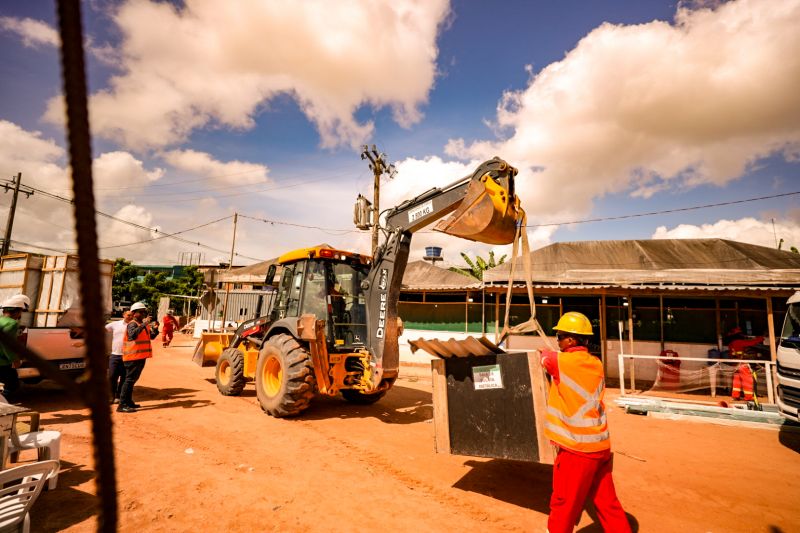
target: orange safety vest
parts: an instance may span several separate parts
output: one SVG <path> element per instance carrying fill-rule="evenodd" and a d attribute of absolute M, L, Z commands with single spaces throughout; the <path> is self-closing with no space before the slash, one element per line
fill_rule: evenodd
<path fill-rule="evenodd" d="M 610 441 L 603 399 L 605 390 L 602 363 L 586 351 L 573 351 L 568 353 L 562 352 L 557 355 L 559 379 L 557 384 L 555 379 L 550 385 L 546 418 L 544 424 L 545 435 L 556 444 L 573 451 L 589 453 L 610 449 Z"/>
<path fill-rule="evenodd" d="M 152 358 L 152 351 L 150 335 L 150 326 L 146 325 L 135 339 L 131 340 L 128 337 L 127 328 L 125 332 L 123 350 L 123 361 L 130 361 L 149 358 Z"/>

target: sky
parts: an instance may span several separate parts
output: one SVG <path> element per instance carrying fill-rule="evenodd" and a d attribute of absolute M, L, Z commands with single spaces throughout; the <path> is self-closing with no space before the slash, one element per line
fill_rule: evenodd
<path fill-rule="evenodd" d="M 380 210 L 470 174 L 483 161 L 497 155 L 519 169 L 516 188 L 528 218 L 528 234 L 533 248 L 566 241 L 625 239 L 723 238 L 772 247 L 800 246 L 800 193 L 800 153 L 800 0 L 667 1 L 645 0 L 480 1 L 472 0 L 265 0 L 217 1 L 89 0 L 82 2 L 94 163 L 93 172 L 101 257 L 124 257 L 138 264 L 177 264 L 201 257 L 203 263 L 227 262 L 233 245 L 236 266 L 272 258 L 293 249 L 325 243 L 341 249 L 370 254 L 370 234 L 353 227 L 353 205 L 358 193 L 372 199 L 373 175 L 360 155 L 363 144 L 376 145 L 398 172 L 381 180 Z M 37 190 L 19 198 L 11 248 L 43 253 L 76 252 L 59 61 L 59 38 L 53 2 L 0 1 L 0 181 L 22 174 L 22 184 Z M 425 230 L 413 237 L 411 260 L 422 258 L 424 246 L 442 246 L 446 266 L 463 264 L 460 254 L 510 254 L 510 246 L 489 246 Z M 11 194 L 0 195 L 0 221 L 6 221 Z"/>

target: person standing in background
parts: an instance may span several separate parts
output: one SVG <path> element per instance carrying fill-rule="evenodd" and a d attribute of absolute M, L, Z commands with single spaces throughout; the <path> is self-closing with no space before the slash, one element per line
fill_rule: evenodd
<path fill-rule="evenodd" d="M 16 339 L 20 331 L 19 322 L 23 312 L 30 310 L 30 299 L 24 295 L 16 295 L 7 299 L 2 305 L 2 316 L 0 316 L 0 329 L 7 335 Z M 7 401 L 11 401 L 20 384 L 17 369 L 20 365 L 20 361 L 18 355 L 4 346 L 0 344 L 0 383 L 4 385 L 3 394 Z"/>
<path fill-rule="evenodd" d="M 124 383 L 126 374 L 123 359 L 123 352 L 125 336 L 128 325 L 132 319 L 130 311 L 125 311 L 122 316 L 122 320 L 114 321 L 106 324 L 105 329 L 112 333 L 112 346 L 109 361 L 108 376 L 110 385 L 111 401 L 112 404 L 119 403 L 123 383 Z"/>
<path fill-rule="evenodd" d="M 117 412 L 132 413 L 140 406 L 134 402 L 132 397 L 134 385 L 141 375 L 147 359 L 152 357 L 152 351 L 151 340 L 157 336 L 157 331 L 150 327 L 151 319 L 147 317 L 148 311 L 145 303 L 137 302 L 131 306 L 131 312 L 132 320 L 127 326 L 123 347 L 123 359 L 126 375 L 122 388 Z"/>
<path fill-rule="evenodd" d="M 174 315 L 174 309 L 169 309 L 162 319 L 163 326 L 162 335 L 162 343 L 163 347 L 168 347 L 172 340 L 174 332 L 178 326 L 178 322 Z"/>

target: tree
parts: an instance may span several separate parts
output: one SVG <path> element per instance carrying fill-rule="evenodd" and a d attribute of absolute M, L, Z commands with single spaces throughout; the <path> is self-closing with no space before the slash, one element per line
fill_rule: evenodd
<path fill-rule="evenodd" d="M 506 254 L 502 255 L 498 261 L 495 261 L 495 256 L 493 251 L 489 251 L 488 262 L 481 257 L 476 255 L 474 263 L 465 252 L 461 252 L 461 255 L 467 266 L 466 268 L 456 267 L 452 267 L 448 270 L 455 272 L 474 278 L 478 280 L 482 281 L 483 277 L 483 272 L 490 269 L 503 264 L 507 256 Z"/>
<path fill-rule="evenodd" d="M 141 274 L 140 269 L 125 259 L 119 258 L 115 262 L 112 283 L 112 296 L 115 301 L 124 300 L 134 302 L 138 301 L 146 303 L 151 310 L 155 310 L 161 297 L 166 294 L 195 296 L 199 295 L 203 285 L 203 274 L 199 272 L 197 266 L 188 266 L 179 277 L 174 277 L 165 272 Z"/>

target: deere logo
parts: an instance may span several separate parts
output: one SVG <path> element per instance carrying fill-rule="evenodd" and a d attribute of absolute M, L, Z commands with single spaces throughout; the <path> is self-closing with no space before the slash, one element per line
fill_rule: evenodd
<path fill-rule="evenodd" d="M 378 285 L 380 290 L 386 290 L 388 285 L 388 270 L 386 269 L 381 269 L 380 274 L 379 281 Z"/>

